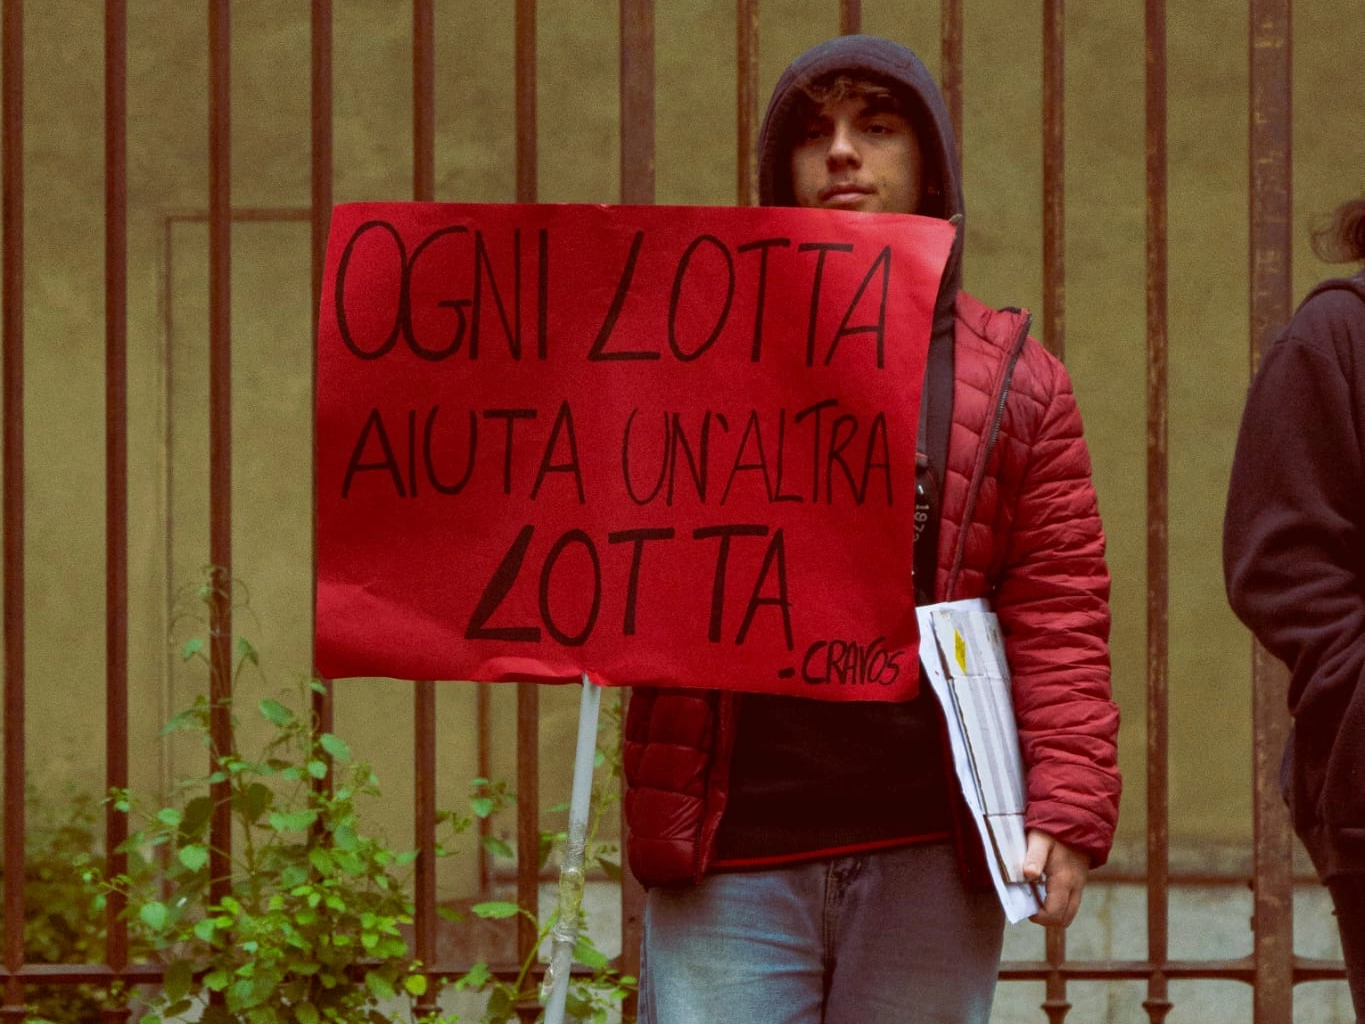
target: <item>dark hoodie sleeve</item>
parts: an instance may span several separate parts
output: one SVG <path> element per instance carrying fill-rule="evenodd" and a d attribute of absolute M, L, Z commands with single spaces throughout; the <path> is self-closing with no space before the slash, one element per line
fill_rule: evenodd
<path fill-rule="evenodd" d="M 1292 674 L 1289 703 L 1295 714 L 1325 715 L 1338 721 L 1365 675 L 1365 473 L 1362 448 L 1362 383 L 1356 363 L 1365 353 L 1365 301 L 1346 289 L 1333 289 L 1308 298 L 1284 335 L 1271 347 L 1249 390 L 1232 468 L 1224 528 L 1224 569 L 1228 596 L 1233 610 L 1272 654 L 1286 663 Z"/>

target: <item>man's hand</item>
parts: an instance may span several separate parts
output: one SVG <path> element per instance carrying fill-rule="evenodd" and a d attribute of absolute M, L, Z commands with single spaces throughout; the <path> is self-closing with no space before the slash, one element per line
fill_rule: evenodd
<path fill-rule="evenodd" d="M 1068 926 L 1077 914 L 1090 865 L 1089 857 L 1059 842 L 1049 835 L 1035 829 L 1028 832 L 1023 874 L 1031 882 L 1044 881 L 1046 893 L 1043 909 L 1029 919 L 1038 924 Z"/>

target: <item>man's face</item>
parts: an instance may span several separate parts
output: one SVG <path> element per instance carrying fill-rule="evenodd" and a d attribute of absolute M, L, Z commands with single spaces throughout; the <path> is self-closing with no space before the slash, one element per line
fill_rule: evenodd
<path fill-rule="evenodd" d="M 921 193 L 923 160 L 919 145 L 905 116 L 886 109 L 884 104 L 857 94 L 824 103 L 802 128 L 791 156 L 793 187 L 797 206 L 870 212 L 914 213 L 918 207 Z"/>

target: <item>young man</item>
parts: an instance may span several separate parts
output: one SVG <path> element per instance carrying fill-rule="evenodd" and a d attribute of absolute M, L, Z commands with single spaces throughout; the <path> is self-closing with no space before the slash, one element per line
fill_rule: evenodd
<path fill-rule="evenodd" d="M 640 998 L 641 1020 L 653 1024 L 887 1024 L 892 1021 L 986 1024 L 998 971 L 1004 919 L 952 772 L 939 709 L 925 684 L 916 698 L 901 704 L 837 703 L 730 692 L 638 690 L 628 710 L 626 758 L 630 864 L 648 892 Z M 1074 917 L 1089 868 L 1104 862 L 1112 840 L 1120 787 L 1115 757 L 1118 715 L 1109 693 L 1107 574 L 1101 528 L 1075 398 L 1063 367 L 1028 336 L 1026 314 L 991 310 L 960 291 L 963 206 L 955 147 L 943 101 L 928 72 L 911 52 L 888 40 L 852 35 L 821 44 L 797 59 L 778 82 L 760 134 L 762 203 L 953 219 L 960 229 L 936 302 L 921 429 L 919 492 L 932 524 L 915 543 L 917 603 L 987 596 L 1000 618 L 1010 661 L 1028 793 L 1026 875 L 1046 881 L 1046 905 L 1035 921 L 1065 925 Z"/>

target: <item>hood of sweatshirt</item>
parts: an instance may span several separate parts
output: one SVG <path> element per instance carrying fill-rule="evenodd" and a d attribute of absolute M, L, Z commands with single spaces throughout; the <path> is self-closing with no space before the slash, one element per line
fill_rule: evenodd
<path fill-rule="evenodd" d="M 771 96 L 759 135 L 759 193 L 762 206 L 795 206 L 790 160 L 800 126 L 796 122 L 804 107 L 804 87 L 834 72 L 875 80 L 892 88 L 900 97 L 916 135 L 924 160 L 924 180 L 935 192 L 926 196 L 921 213 L 954 221 L 958 232 L 944 275 L 935 314 L 934 334 L 951 329 L 952 306 L 961 278 L 962 221 L 965 214 L 955 136 L 941 92 L 929 71 L 911 50 L 890 40 L 868 35 L 846 35 L 821 43 L 797 57 L 781 76 Z"/>

